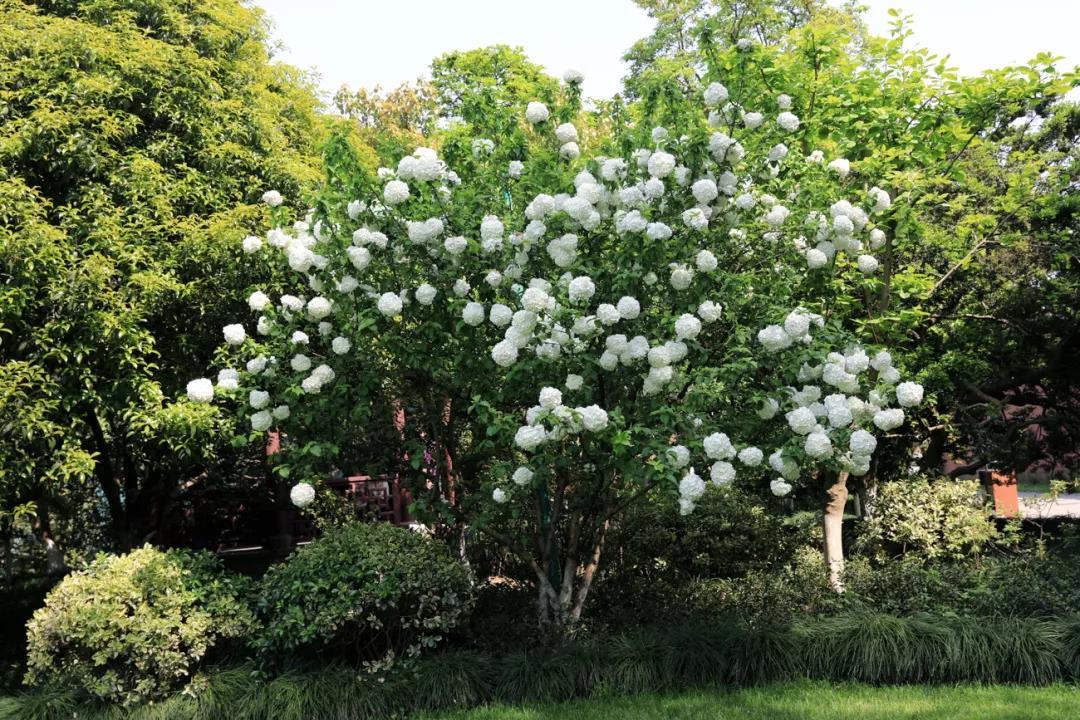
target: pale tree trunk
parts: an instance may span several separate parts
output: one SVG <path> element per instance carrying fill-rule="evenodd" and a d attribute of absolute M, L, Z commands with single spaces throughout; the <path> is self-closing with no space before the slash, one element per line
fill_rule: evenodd
<path fill-rule="evenodd" d="M 845 471 L 835 474 L 830 473 L 825 477 L 828 483 L 823 511 L 824 558 L 828 568 L 829 583 L 834 590 L 839 593 L 843 592 L 844 559 L 842 537 L 842 525 L 844 510 L 848 496 L 847 481 L 849 474 Z"/>
<path fill-rule="evenodd" d="M 571 536 L 568 551 L 557 589 L 550 577 L 539 564 L 534 567 L 538 589 L 537 601 L 538 619 L 541 626 L 552 628 L 563 628 L 580 620 L 595 577 L 598 569 L 609 522 L 605 520 L 598 529 L 587 558 L 583 561 L 577 557 L 577 544 L 580 525 L 576 518 L 571 524 Z"/>

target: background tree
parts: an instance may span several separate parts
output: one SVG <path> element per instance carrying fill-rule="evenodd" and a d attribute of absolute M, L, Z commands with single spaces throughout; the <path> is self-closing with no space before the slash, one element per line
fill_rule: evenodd
<path fill-rule="evenodd" d="M 200 0 L 179 5 L 163 1 L 97 0 L 93 2 L 4 0 L 0 6 L 0 206 L 0 372 L 9 381 L 0 412 L 20 420 L 0 425 L 5 501 L 20 507 L 33 500 L 40 535 L 54 525 L 60 484 L 92 476 L 108 523 L 108 543 L 120 549 L 158 539 L 175 503 L 191 485 L 206 481 L 206 460 L 221 453 L 220 434 L 206 434 L 210 420 L 177 414 L 162 402 L 192 370 L 210 359 L 224 314 L 234 312 L 237 290 L 248 285 L 259 269 L 236 261 L 245 227 L 261 222 L 265 211 L 255 203 L 267 187 L 277 187 L 298 200 L 318 175 L 317 145 L 325 130 L 310 83 L 296 70 L 269 62 L 266 25 L 260 12 L 233 0 Z"/>

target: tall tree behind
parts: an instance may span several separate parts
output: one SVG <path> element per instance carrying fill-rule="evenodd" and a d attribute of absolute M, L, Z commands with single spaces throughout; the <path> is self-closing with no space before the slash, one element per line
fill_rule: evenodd
<path fill-rule="evenodd" d="M 0 379 L 13 391 L 0 394 L 0 500 L 4 509 L 32 509 L 37 537 L 47 543 L 74 487 L 100 504 L 111 545 L 123 548 L 154 538 L 178 496 L 192 483 L 224 435 L 219 418 L 166 409 L 161 401 L 207 363 L 242 290 L 264 272 L 252 262 L 239 262 L 244 229 L 263 226 L 262 192 L 273 187 L 293 199 L 318 177 L 317 145 L 326 128 L 309 81 L 294 69 L 271 63 L 262 12 L 235 0 L 92 0 L 0 0 L 0 291 Z"/>

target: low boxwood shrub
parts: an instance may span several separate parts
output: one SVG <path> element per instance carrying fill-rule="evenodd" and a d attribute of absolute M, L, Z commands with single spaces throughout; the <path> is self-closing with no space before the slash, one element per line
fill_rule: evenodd
<path fill-rule="evenodd" d="M 147 546 L 123 555 L 101 555 L 85 569 L 71 573 L 47 594 L 44 606 L 35 612 L 27 627 L 27 683 L 33 685 L 60 684 L 76 688 L 98 699 L 125 704 L 157 698 L 186 681 L 211 649 L 224 640 L 241 637 L 253 630 L 253 616 L 247 602 L 250 585 L 247 580 L 224 572 L 213 555 L 176 550 L 164 551 Z"/>
<path fill-rule="evenodd" d="M 469 616 L 473 603 L 473 585 L 469 574 L 442 544 L 418 532 L 383 523 L 355 523 L 330 529 L 323 537 L 298 550 L 283 563 L 271 568 L 263 578 L 257 608 L 264 627 L 253 643 L 262 658 L 271 662 L 285 655 L 339 657 L 371 664 L 390 663 L 396 659 L 413 657 L 433 646 Z"/>

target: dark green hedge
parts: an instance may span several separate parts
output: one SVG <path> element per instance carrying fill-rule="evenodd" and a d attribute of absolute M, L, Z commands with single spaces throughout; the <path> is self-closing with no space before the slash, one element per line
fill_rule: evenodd
<path fill-rule="evenodd" d="M 470 707 L 492 701 L 516 703 L 555 701 L 606 693 L 630 694 L 648 691 L 674 691 L 697 687 L 735 687 L 801 678 L 872 683 L 952 683 L 957 682 L 1042 684 L 1080 680 L 1080 619 L 970 618 L 922 615 L 899 617 L 876 614 L 851 614 L 831 617 L 805 619 L 791 625 L 754 627 L 720 619 L 708 624 L 645 628 L 638 631 L 580 640 L 498 656 L 458 649 L 429 656 L 383 680 L 359 678 L 356 668 L 340 665 L 299 668 L 267 680 L 247 666 L 222 668 L 196 680 L 186 694 L 123 714 L 115 708 L 80 706 L 62 691 L 42 692 L 0 701 L 0 718 L 15 720 L 50 720 L 69 717 L 198 720 L 318 720 L 322 718 L 370 719 L 396 717 L 424 711 Z"/>

